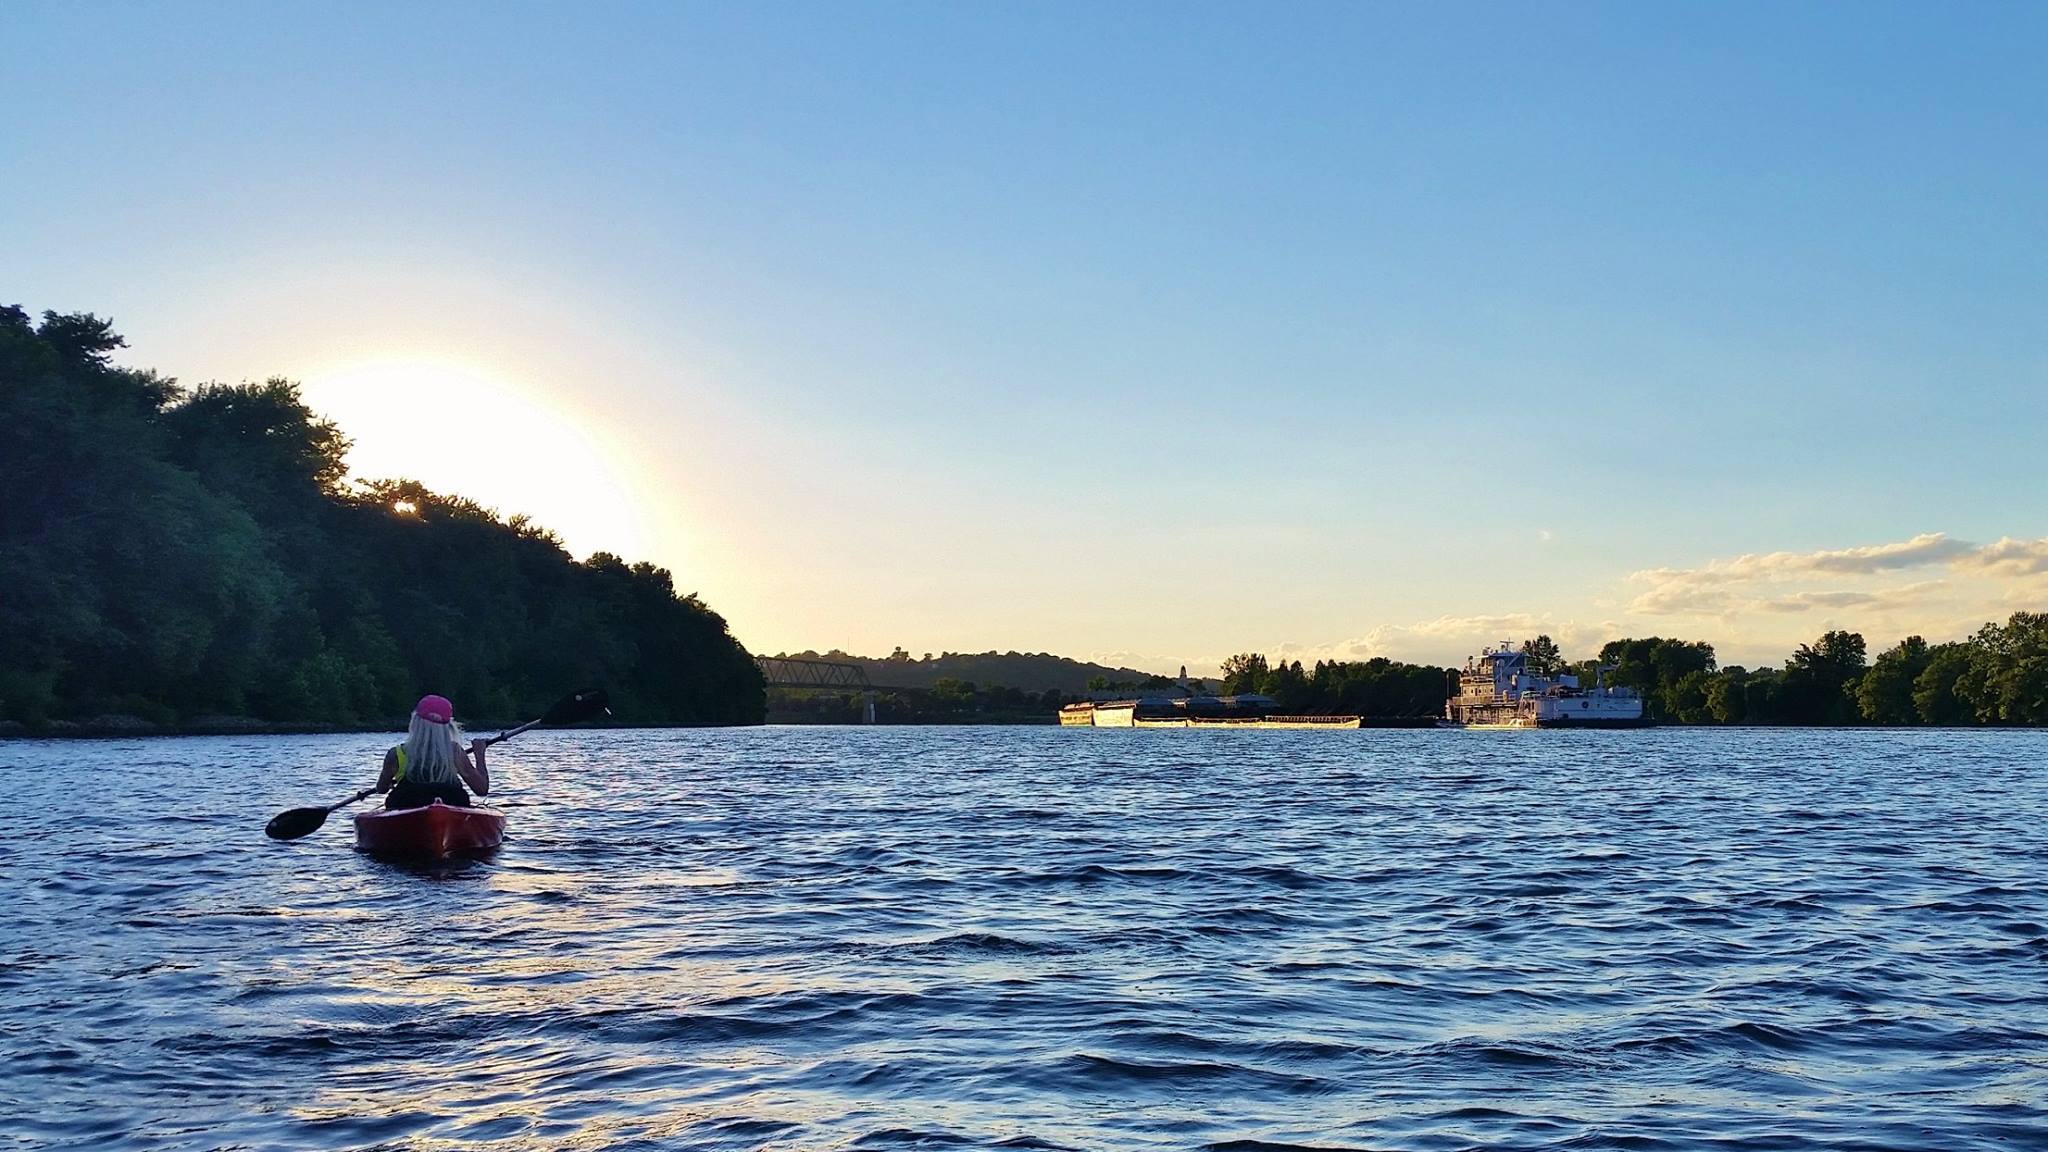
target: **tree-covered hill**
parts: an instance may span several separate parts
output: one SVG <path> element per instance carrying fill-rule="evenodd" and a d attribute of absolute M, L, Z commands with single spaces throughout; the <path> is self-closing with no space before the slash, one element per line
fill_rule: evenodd
<path fill-rule="evenodd" d="M 110 363 L 123 340 L 95 316 L 46 313 L 38 325 L 19 307 L 0 308 L 0 718 L 32 727 L 120 714 L 172 726 L 243 716 L 280 723 L 399 724 L 423 691 L 449 695 L 466 721 L 508 721 L 537 714 L 561 693 L 590 683 L 608 687 L 621 722 L 661 724 L 759 723 L 765 704 L 760 675 L 721 617 L 693 596 L 677 596 L 667 571 L 600 553 L 578 563 L 546 529 L 398 479 L 360 487 L 344 484 L 345 436 L 305 407 L 290 382 L 183 389 L 167 377 Z"/>
<path fill-rule="evenodd" d="M 789 657 L 858 664 L 875 684 L 893 687 L 931 689 L 943 679 L 998 686 L 1036 693 L 1054 690 L 1074 696 L 1100 688 L 1136 688 L 1150 683 L 1163 685 L 1167 678 L 1154 673 L 1091 663 L 1045 653 L 998 652 L 925 654 L 917 659 L 899 647 L 889 656 L 880 658 L 850 655 L 836 649 L 822 653 L 814 651 L 780 653 Z"/>

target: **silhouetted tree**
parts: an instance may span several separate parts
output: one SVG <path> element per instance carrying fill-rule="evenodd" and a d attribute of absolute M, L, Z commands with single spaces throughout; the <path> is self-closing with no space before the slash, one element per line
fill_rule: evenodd
<path fill-rule="evenodd" d="M 1721 724 L 1741 724 L 1749 719 L 1745 689 L 1749 678 L 1749 672 L 1740 665 L 1723 669 L 1712 677 L 1706 688 L 1706 710 L 1712 721 Z"/>
<path fill-rule="evenodd" d="M 1912 698 L 1915 711 L 1923 724 L 1955 726 L 1970 724 L 1976 719 L 1972 706 L 1957 695 L 1958 682 L 1971 670 L 1971 650 L 1968 644 L 1945 644 L 1936 646 L 1929 651 L 1925 666 L 1912 684 Z"/>
<path fill-rule="evenodd" d="M 180 390 L 172 380 L 110 364 L 123 340 L 99 317 L 47 313 L 37 327 L 20 307 L 0 309 L 0 717 L 34 724 L 123 712 L 166 723 L 225 713 L 291 721 L 397 722 L 423 689 L 448 693 L 471 719 L 534 716 L 565 689 L 593 681 L 610 688 L 621 720 L 660 723 L 758 723 L 763 699 L 759 673 L 718 616 L 692 596 L 677 596 L 666 571 L 600 554 L 579 565 L 548 532 L 402 480 L 345 489 L 343 433 L 307 410 L 288 381 Z"/>
<path fill-rule="evenodd" d="M 1970 706 L 1977 720 L 1990 724 L 2048 724 L 2048 613 L 2015 612 L 2004 625 L 1987 624 L 1969 640 L 1969 665 L 1956 681 L 1955 694 Z"/>
<path fill-rule="evenodd" d="M 1225 694 L 1261 693 L 1270 670 L 1266 657 L 1257 653 L 1234 654 L 1226 659 L 1221 664 L 1222 689 Z"/>
<path fill-rule="evenodd" d="M 1830 724 L 1853 723 L 1858 717 L 1854 690 L 1866 667 L 1866 644 L 1859 633 L 1835 630 L 1827 632 L 1812 645 L 1801 644 L 1786 664 L 1778 709 L 1787 722 L 1798 724 Z"/>
<path fill-rule="evenodd" d="M 1566 667 L 1557 644 L 1546 633 L 1524 642 L 1520 649 L 1525 658 L 1525 665 L 1532 674 L 1547 676 L 1560 672 Z"/>
<path fill-rule="evenodd" d="M 1635 688 L 1644 695 L 1647 714 L 1657 718 L 1676 719 L 1684 708 L 1704 709 L 1704 686 L 1698 686 L 1698 700 L 1693 699 L 1690 688 L 1681 700 L 1677 686 L 1690 672 L 1712 673 L 1715 669 L 1714 647 L 1706 643 L 1653 637 L 1645 639 L 1624 639 L 1608 642 L 1601 650 L 1597 663 L 1612 667 L 1607 679 L 1610 684 Z"/>
<path fill-rule="evenodd" d="M 1870 723 L 1882 725 L 1908 725 L 1922 722 L 1913 695 L 1916 681 L 1925 670 L 1931 657 L 1931 648 L 1921 636 L 1909 636 L 1898 645 L 1881 654 L 1856 684 L 1855 696 L 1861 717 Z"/>

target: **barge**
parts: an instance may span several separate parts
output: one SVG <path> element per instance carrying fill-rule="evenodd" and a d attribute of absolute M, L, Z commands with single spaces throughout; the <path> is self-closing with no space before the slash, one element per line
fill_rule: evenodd
<path fill-rule="evenodd" d="M 1058 716 L 1061 726 L 1115 728 L 1225 728 L 1317 730 L 1326 729 L 1358 729 L 1364 723 L 1358 715 L 1307 716 L 1275 714 L 1276 701 L 1256 693 L 1228 696 L 1158 696 L 1133 699 L 1064 704 Z"/>

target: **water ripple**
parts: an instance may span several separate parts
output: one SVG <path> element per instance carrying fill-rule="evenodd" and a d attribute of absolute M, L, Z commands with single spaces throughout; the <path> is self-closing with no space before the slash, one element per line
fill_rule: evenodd
<path fill-rule="evenodd" d="M 383 739 L 330 736 L 0 744 L 0 781 L 14 801 L 0 818 L 0 1149 L 1014 1149 L 1431 1150 L 1487 1147 L 1674 1150 L 2039 1147 L 2048 1125 L 2047 735 L 2027 732 L 1243 733 L 929 729 L 531 733 L 496 756 L 512 837 L 495 858 L 423 868 L 377 863 L 351 851 L 346 819 L 290 846 L 260 836 L 271 811 L 345 793 L 374 770 Z"/>

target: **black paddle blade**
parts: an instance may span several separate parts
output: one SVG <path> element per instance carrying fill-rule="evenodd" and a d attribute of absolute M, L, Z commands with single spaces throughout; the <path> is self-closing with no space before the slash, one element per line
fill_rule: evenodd
<path fill-rule="evenodd" d="M 587 689 L 572 694 L 556 702 L 541 719 L 539 723 L 546 726 L 559 726 L 577 724 L 605 715 L 609 715 L 608 696 L 604 689 Z"/>
<path fill-rule="evenodd" d="M 265 831 L 270 838 L 278 840 L 290 840 L 305 836 L 319 829 L 329 815 L 330 809 L 325 807 L 302 807 L 281 812 L 272 818 L 266 826 Z"/>

